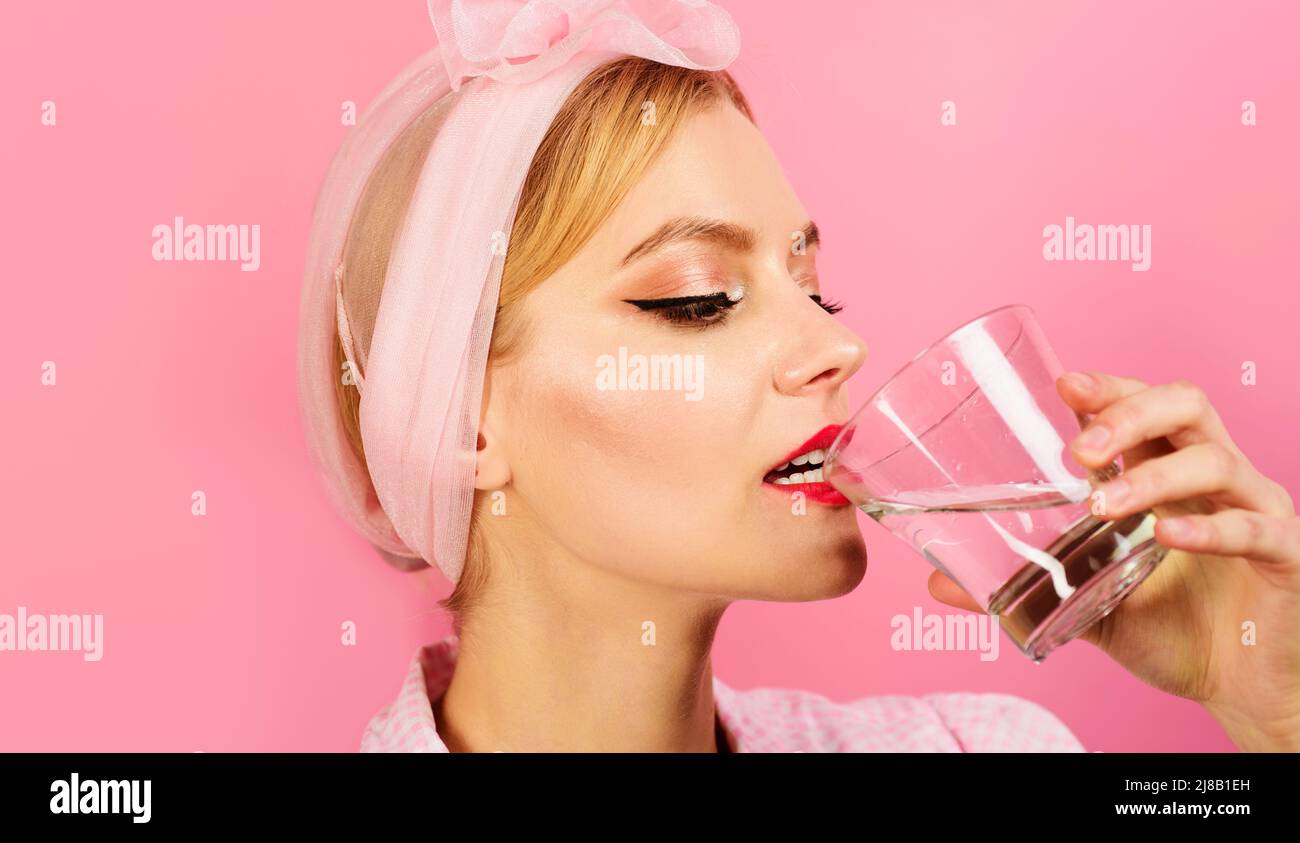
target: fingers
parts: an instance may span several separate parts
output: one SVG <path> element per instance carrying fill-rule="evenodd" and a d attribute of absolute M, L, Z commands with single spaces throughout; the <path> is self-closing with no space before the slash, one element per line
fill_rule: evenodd
<path fill-rule="evenodd" d="M 1240 455 L 1216 442 L 1203 442 L 1145 462 L 1124 472 L 1121 476 L 1096 488 L 1100 506 L 1093 511 L 1106 518 L 1120 517 L 1162 504 L 1172 503 L 1200 496 L 1210 496 L 1216 503 L 1249 509 L 1279 518 L 1292 514 L 1277 494 L 1277 485 L 1261 475 Z"/>
<path fill-rule="evenodd" d="M 1239 509 L 1229 509 L 1208 515 L 1192 515 L 1157 520 L 1156 540 L 1163 545 L 1192 552 L 1226 556 L 1243 556 L 1252 560 L 1290 567 L 1300 564 L 1300 517 L 1278 518 Z"/>
<path fill-rule="evenodd" d="M 1089 420 L 1084 416 L 1092 416 L 1113 402 L 1148 388 L 1147 384 L 1139 379 L 1114 376 L 1093 371 L 1089 373 L 1081 372 L 1069 373 L 1059 378 L 1056 385 L 1059 393 L 1070 407 L 1077 412 L 1081 426 L 1087 427 Z M 1133 465 L 1168 453 L 1175 448 L 1166 440 L 1161 439 L 1138 446 L 1123 454 L 1126 465 Z M 1076 459 L 1085 467 L 1091 467 L 1076 455 Z"/>
<path fill-rule="evenodd" d="M 1148 388 L 1148 384 L 1138 379 L 1116 376 L 1093 371 L 1089 372 L 1069 372 L 1057 380 L 1058 391 L 1074 409 L 1087 413 L 1097 413 L 1113 402 Z"/>
<path fill-rule="evenodd" d="M 1106 465 L 1122 453 L 1157 438 L 1166 437 L 1176 446 L 1181 447 L 1204 442 L 1215 442 L 1232 451 L 1237 451 L 1221 420 L 1202 389 L 1184 380 L 1147 388 L 1137 388 L 1138 381 L 1093 374 L 1097 383 L 1088 402 L 1097 414 L 1071 445 L 1073 453 L 1083 466 L 1094 468 Z M 1065 378 L 1071 385 L 1067 388 L 1080 398 L 1087 389 L 1078 385 L 1074 378 Z"/>

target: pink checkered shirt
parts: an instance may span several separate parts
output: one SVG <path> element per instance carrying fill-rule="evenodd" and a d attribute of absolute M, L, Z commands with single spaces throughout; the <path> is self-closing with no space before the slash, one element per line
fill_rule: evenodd
<path fill-rule="evenodd" d="M 789 689 L 760 688 L 739 692 L 713 677 L 715 710 L 735 752 L 1084 752 L 1081 743 L 1059 719 L 1038 704 L 1010 695 L 994 693 L 936 693 L 919 696 L 886 695 L 838 703 L 816 693 Z M 361 752 L 449 752 L 438 731 L 431 703 L 447 689 L 460 648 L 456 635 L 417 650 L 396 700 L 382 708 L 370 721 L 361 740 Z"/>

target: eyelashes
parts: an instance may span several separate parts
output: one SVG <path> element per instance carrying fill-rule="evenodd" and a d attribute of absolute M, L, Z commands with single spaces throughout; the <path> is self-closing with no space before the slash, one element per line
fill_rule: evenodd
<path fill-rule="evenodd" d="M 721 323 L 726 319 L 731 309 L 741 302 L 743 298 L 731 299 L 727 293 L 720 292 L 708 295 L 638 300 L 623 300 L 645 311 L 652 312 L 660 318 L 672 324 L 694 326 L 704 328 Z M 813 294 L 809 297 L 829 314 L 836 314 L 844 308 L 836 301 L 824 301 L 819 294 Z"/>
<path fill-rule="evenodd" d="M 678 297 L 642 300 L 623 300 L 645 311 L 649 311 L 668 322 L 681 325 L 696 325 L 704 327 L 719 323 L 725 319 L 727 311 L 739 303 L 740 299 L 730 299 L 727 293 L 720 292 L 711 295 Z"/>
<path fill-rule="evenodd" d="M 812 294 L 810 297 L 829 314 L 834 314 L 840 312 L 843 308 L 842 304 L 836 301 L 832 300 L 823 301 L 822 297 L 818 294 Z"/>

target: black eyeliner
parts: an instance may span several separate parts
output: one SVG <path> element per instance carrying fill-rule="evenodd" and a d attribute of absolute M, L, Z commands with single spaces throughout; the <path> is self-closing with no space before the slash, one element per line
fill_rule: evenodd
<path fill-rule="evenodd" d="M 635 300 L 627 299 L 623 301 L 634 305 L 643 310 L 650 310 L 702 303 L 716 303 L 720 305 L 724 302 L 735 304 L 730 298 L 727 293 L 719 292 L 710 295 L 677 297 L 645 300 Z"/>

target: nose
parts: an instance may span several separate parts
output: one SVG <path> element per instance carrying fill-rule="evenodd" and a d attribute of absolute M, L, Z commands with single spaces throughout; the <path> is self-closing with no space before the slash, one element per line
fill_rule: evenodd
<path fill-rule="evenodd" d="M 787 326 L 791 336 L 778 356 L 774 372 L 774 385 L 780 393 L 796 397 L 817 394 L 832 394 L 861 367 L 866 358 L 867 346 L 858 335 L 809 299 L 800 304 L 800 317 Z"/>

